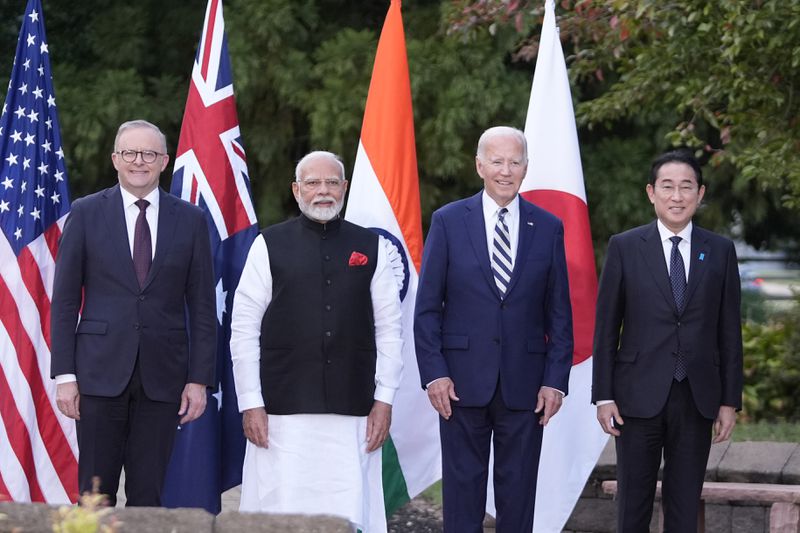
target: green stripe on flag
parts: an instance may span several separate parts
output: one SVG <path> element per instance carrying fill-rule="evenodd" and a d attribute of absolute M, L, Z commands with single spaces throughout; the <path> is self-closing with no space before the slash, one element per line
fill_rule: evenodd
<path fill-rule="evenodd" d="M 396 449 L 390 436 L 383 445 L 382 452 L 382 475 L 385 507 L 387 517 L 391 516 L 395 511 L 410 500 L 406 483 L 399 461 Z"/>

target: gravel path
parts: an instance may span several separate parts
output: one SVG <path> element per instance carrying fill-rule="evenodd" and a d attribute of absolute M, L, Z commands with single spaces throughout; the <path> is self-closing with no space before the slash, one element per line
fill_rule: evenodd
<path fill-rule="evenodd" d="M 440 533 L 442 530 L 442 512 L 441 507 L 422 497 L 418 497 L 407 504 L 395 512 L 390 518 L 388 522 L 388 533 Z"/>

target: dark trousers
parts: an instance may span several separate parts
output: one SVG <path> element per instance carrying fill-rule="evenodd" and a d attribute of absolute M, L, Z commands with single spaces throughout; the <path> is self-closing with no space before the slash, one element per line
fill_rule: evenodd
<path fill-rule="evenodd" d="M 621 434 L 616 440 L 618 488 L 617 503 L 618 533 L 647 533 L 652 515 L 657 477 L 663 451 L 664 465 L 662 485 L 662 501 L 665 533 L 688 533 L 696 531 L 699 502 L 710 448 L 712 421 L 703 417 L 697 409 L 692 396 L 688 379 L 681 382 L 674 381 L 666 403 L 661 413 L 654 418 L 636 418 L 620 413 L 625 423 L 619 427 Z"/>
<path fill-rule="evenodd" d="M 78 477 L 80 492 L 92 490 L 94 476 L 98 477 L 100 482 L 100 492 L 109 496 L 109 504 L 114 507 L 122 467 L 126 468 L 125 492 L 128 506 L 160 506 L 162 487 L 172 448 L 178 422 L 179 403 L 151 401 L 143 390 L 137 361 L 130 383 L 118 397 L 105 397 L 86 395 L 80 397 L 80 420 L 77 424 L 79 455 Z"/>
<path fill-rule="evenodd" d="M 494 486 L 497 515 L 496 528 L 497 533 L 532 532 L 536 485 L 543 427 L 539 423 L 539 417 L 531 410 L 511 410 L 505 407 L 499 385 L 490 404 L 484 407 L 459 407 L 453 402 L 453 414 L 449 420 L 440 419 L 443 471 L 443 519 L 445 533 L 482 533 L 485 511 L 490 441 L 494 443 Z"/>

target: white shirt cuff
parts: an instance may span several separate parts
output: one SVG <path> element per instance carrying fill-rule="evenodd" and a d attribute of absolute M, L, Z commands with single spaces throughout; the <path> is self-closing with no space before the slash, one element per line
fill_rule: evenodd
<path fill-rule="evenodd" d="M 58 375 L 54 378 L 57 386 L 66 383 L 76 382 L 77 378 L 75 374 L 61 374 L 63 375 Z"/>
<path fill-rule="evenodd" d="M 594 403 L 598 406 L 598 407 L 603 405 L 615 403 L 614 400 L 599 400 Z"/>
<path fill-rule="evenodd" d="M 383 402 L 387 404 L 392 405 L 397 389 L 395 389 L 380 385 L 376 385 L 374 396 L 374 400 Z"/>
<path fill-rule="evenodd" d="M 244 393 L 237 396 L 239 412 L 243 412 L 249 409 L 261 407 L 264 407 L 264 401 L 262 396 L 260 392 L 255 392 L 253 393 Z"/>

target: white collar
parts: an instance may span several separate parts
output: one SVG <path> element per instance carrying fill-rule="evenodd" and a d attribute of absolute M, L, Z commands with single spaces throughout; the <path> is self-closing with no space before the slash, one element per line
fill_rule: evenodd
<path fill-rule="evenodd" d="M 156 211 L 158 209 L 160 196 L 159 189 L 160 188 L 156 187 L 142 199 L 149 201 L 149 207 L 153 207 Z M 135 203 L 139 198 L 131 193 L 121 186 L 120 189 L 123 201 L 123 207 L 126 209 Z"/>
<path fill-rule="evenodd" d="M 485 189 L 484 189 L 481 196 L 483 213 L 484 215 L 484 220 L 491 220 L 492 217 L 496 217 L 498 212 L 501 208 L 487 193 Z M 519 211 L 519 195 L 515 195 L 512 201 L 507 205 L 505 207 L 512 218 L 516 218 L 516 216 Z"/>
<path fill-rule="evenodd" d="M 658 218 L 657 223 L 658 231 L 662 242 L 667 240 L 676 235 L 680 237 L 688 243 L 691 243 L 691 237 L 693 225 L 691 219 L 689 222 L 680 232 L 676 234 L 665 226 Z"/>

